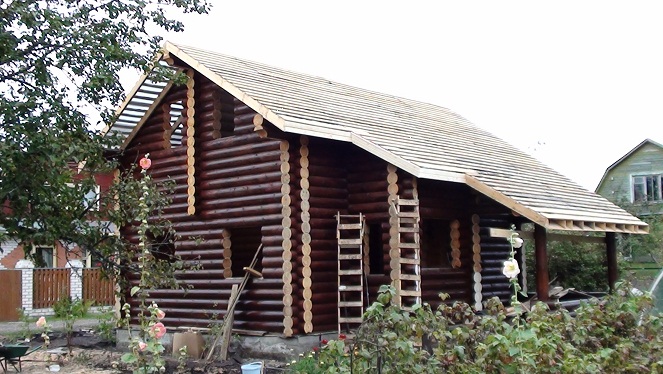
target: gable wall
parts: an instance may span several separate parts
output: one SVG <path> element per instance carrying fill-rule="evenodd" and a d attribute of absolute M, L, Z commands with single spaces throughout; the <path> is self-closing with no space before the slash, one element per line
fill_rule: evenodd
<path fill-rule="evenodd" d="M 287 142 L 260 138 L 254 131 L 252 122 L 255 112 L 204 78 L 195 77 L 195 157 L 195 214 L 188 215 L 187 146 L 183 145 L 164 149 L 163 126 L 164 113 L 161 107 L 155 110 L 126 150 L 125 163 L 133 162 L 149 152 L 153 162 L 149 172 L 156 181 L 173 180 L 176 184 L 171 206 L 164 211 L 164 218 L 170 219 L 181 238 L 175 242 L 176 253 L 191 265 L 201 264 L 202 270 L 185 272 L 180 279 L 193 288 L 184 295 L 181 290 L 154 290 L 149 294 L 167 313 L 165 323 L 170 326 L 177 325 L 208 327 L 213 317 L 222 318 L 226 310 L 232 284 L 240 284 L 243 274 L 228 274 L 232 260 L 249 262 L 257 248 L 233 244 L 232 229 L 252 227 L 261 227 L 263 249 L 261 267 L 264 278 L 251 280 L 242 294 L 234 314 L 235 328 L 276 333 L 283 333 L 286 313 L 284 303 L 284 270 L 283 262 L 284 225 L 283 196 L 284 172 L 288 174 Z M 172 89 L 165 101 L 185 97 L 186 87 L 180 86 Z M 123 228 L 123 235 L 136 243 L 138 238 L 129 228 Z M 234 126 L 234 135 L 230 136 L 227 129 Z"/>
<path fill-rule="evenodd" d="M 631 177 L 636 175 L 663 174 L 663 149 L 655 145 L 649 143 L 644 145 L 639 149 L 612 169 L 607 173 L 600 188 L 597 193 L 611 201 L 619 204 L 625 202 L 631 202 L 632 196 Z M 651 207 L 653 212 L 663 212 L 663 207 Z"/>

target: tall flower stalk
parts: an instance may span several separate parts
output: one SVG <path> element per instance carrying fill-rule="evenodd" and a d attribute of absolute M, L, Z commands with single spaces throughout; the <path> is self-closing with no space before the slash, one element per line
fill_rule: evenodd
<path fill-rule="evenodd" d="M 515 310 L 516 314 L 519 315 L 523 312 L 522 306 L 518 300 L 518 294 L 522 289 L 518 280 L 518 275 L 520 274 L 520 270 L 518 262 L 516 258 L 516 248 L 522 247 L 523 241 L 515 230 L 515 226 L 512 226 L 510 234 L 507 239 L 511 248 L 509 258 L 504 263 L 502 273 L 508 278 L 512 288 L 513 288 L 513 293 L 511 297 L 511 305 Z"/>
<path fill-rule="evenodd" d="M 160 321 L 165 317 L 165 313 L 154 302 L 148 303 L 149 294 L 148 290 L 153 286 L 152 282 L 155 275 L 151 273 L 151 264 L 154 260 L 154 256 L 151 251 L 149 233 L 150 228 L 149 217 L 151 211 L 150 207 L 151 191 L 150 184 L 151 178 L 147 171 L 151 165 L 148 153 L 140 161 L 141 173 L 140 186 L 142 193 L 137 211 L 139 241 L 137 255 L 137 260 L 140 277 L 138 285 L 132 287 L 130 293 L 132 297 L 136 297 L 139 301 L 139 311 L 137 316 L 139 323 L 139 329 L 136 337 L 132 333 L 130 321 L 131 317 L 130 305 L 126 302 L 123 307 L 124 314 L 130 339 L 129 347 L 132 351 L 122 356 L 122 361 L 130 365 L 134 368 L 133 372 L 142 374 L 153 373 L 165 373 L 165 361 L 162 356 L 164 349 L 161 339 L 166 334 L 166 326 Z"/>

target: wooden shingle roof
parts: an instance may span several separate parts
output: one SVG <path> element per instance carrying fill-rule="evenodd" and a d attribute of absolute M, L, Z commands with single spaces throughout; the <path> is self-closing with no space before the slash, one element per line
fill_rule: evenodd
<path fill-rule="evenodd" d="M 163 51 L 177 57 L 255 110 L 282 131 L 350 142 L 419 178 L 464 183 L 529 219 L 549 229 L 643 233 L 647 232 L 647 225 L 599 195 L 584 188 L 503 140 L 477 127 L 461 116 L 443 107 L 336 83 L 323 78 L 289 71 L 196 48 L 166 43 Z M 128 136 L 125 146 L 131 141 L 132 136 Z"/>

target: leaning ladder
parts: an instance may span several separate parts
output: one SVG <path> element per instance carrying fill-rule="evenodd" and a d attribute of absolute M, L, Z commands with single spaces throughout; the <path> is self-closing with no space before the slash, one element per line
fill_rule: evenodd
<path fill-rule="evenodd" d="M 361 323 L 364 310 L 364 299 L 363 295 L 364 289 L 363 259 L 363 243 L 365 219 L 363 215 L 343 215 L 339 212 L 336 216 L 337 220 L 338 262 L 338 333 L 355 331 Z"/>
<path fill-rule="evenodd" d="M 402 199 L 397 197 L 394 201 L 398 222 L 398 239 L 399 259 L 398 264 L 399 268 L 396 288 L 400 298 L 401 307 L 406 310 L 410 310 L 415 303 L 421 303 L 421 285 L 420 262 L 420 233 L 419 222 L 420 218 L 419 209 L 419 201 L 416 199 Z"/>

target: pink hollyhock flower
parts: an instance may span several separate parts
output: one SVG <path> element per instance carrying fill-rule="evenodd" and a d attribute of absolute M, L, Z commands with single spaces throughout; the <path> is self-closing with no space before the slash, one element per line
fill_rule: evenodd
<path fill-rule="evenodd" d="M 150 331 L 152 335 L 158 339 L 162 338 L 165 334 L 166 333 L 166 329 L 163 323 L 159 322 L 158 322 L 151 327 Z"/>
<path fill-rule="evenodd" d="M 155 313 L 158 320 L 160 320 L 164 318 L 166 314 L 165 313 L 164 311 L 160 309 L 156 309 Z"/>
<path fill-rule="evenodd" d="M 149 169 L 152 163 L 150 159 L 146 157 L 143 157 L 139 162 L 140 167 L 145 170 Z"/>
<path fill-rule="evenodd" d="M 44 327 L 46 324 L 47 323 L 45 317 L 43 316 L 41 316 L 36 323 L 36 326 L 40 328 Z"/>
<path fill-rule="evenodd" d="M 147 347 L 147 344 L 145 342 L 141 341 L 138 343 L 138 347 L 140 351 L 144 351 Z"/>

